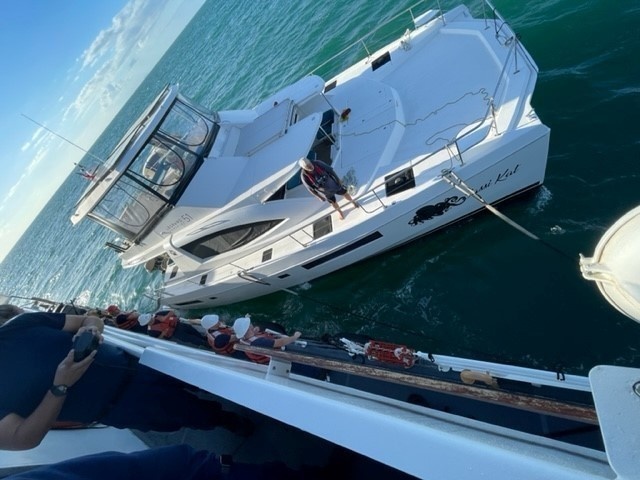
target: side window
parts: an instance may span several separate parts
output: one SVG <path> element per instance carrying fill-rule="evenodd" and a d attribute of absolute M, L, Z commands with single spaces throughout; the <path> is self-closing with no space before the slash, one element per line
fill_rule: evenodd
<path fill-rule="evenodd" d="M 282 222 L 282 219 L 272 220 L 237 226 L 202 237 L 181 247 L 184 250 L 201 259 L 207 259 L 245 245 L 259 237 Z"/>
<path fill-rule="evenodd" d="M 213 124 L 210 120 L 206 119 L 191 108 L 179 102 L 177 102 L 164 120 L 160 128 L 160 131 L 180 144 L 190 147 L 199 147 L 203 145 L 208 136 Z"/>
<path fill-rule="evenodd" d="M 138 234 L 146 224 L 159 210 L 167 204 L 137 183 L 124 176 L 117 181 L 91 213 L 92 218 L 105 221 L 120 232 L 128 232 L 128 235 L 134 236 Z"/>
<path fill-rule="evenodd" d="M 189 151 L 184 150 L 181 146 L 170 144 L 154 136 L 145 146 L 127 170 L 128 174 L 136 177 L 144 184 L 167 200 L 171 199 L 176 188 L 180 185 L 182 181 L 195 166 L 197 159 L 196 155 Z"/>

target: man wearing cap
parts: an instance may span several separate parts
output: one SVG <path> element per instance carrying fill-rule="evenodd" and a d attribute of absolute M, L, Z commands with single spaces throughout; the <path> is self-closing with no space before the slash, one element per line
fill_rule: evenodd
<path fill-rule="evenodd" d="M 340 208 L 335 195 L 342 195 L 348 200 L 358 209 L 360 205 L 352 198 L 336 173 L 330 166 L 320 161 L 313 161 L 303 156 L 298 163 L 301 168 L 301 180 L 310 193 L 322 201 L 328 201 L 338 213 L 340 220 L 345 218 Z"/>
<path fill-rule="evenodd" d="M 205 329 L 207 341 L 209 345 L 215 353 L 225 355 L 232 355 L 234 352 L 233 345 L 237 342 L 237 338 L 234 333 L 233 329 L 220 320 L 219 316 L 215 314 L 210 314 L 202 317 L 201 322 L 201 326 Z"/>
<path fill-rule="evenodd" d="M 296 341 L 301 336 L 301 332 L 297 331 L 291 336 L 282 335 L 277 337 L 265 332 L 262 332 L 258 326 L 254 326 L 251 322 L 249 316 L 237 318 L 233 325 L 233 329 L 240 342 L 245 345 L 257 347 L 277 349 L 292 343 Z M 257 363 L 268 364 L 270 359 L 268 356 L 256 354 L 251 352 L 241 352 L 250 360 Z"/>

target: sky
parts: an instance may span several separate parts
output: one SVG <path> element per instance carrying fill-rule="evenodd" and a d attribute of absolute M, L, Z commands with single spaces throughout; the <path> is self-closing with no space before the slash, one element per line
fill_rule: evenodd
<path fill-rule="evenodd" d="M 0 55 L 3 65 L 0 86 L 3 96 L 3 106 L 0 110 L 0 137 L 3 146 L 2 173 L 0 177 L 0 262 L 4 258 L 84 155 L 83 151 L 60 137 L 88 150 L 202 5 L 205 0 L 1 0 L 2 12 L 0 16 Z"/>

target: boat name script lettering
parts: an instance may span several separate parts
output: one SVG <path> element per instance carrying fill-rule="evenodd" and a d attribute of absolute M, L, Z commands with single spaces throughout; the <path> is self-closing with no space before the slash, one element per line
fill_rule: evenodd
<path fill-rule="evenodd" d="M 491 187 L 495 183 L 503 182 L 513 175 L 518 171 L 520 165 L 518 163 L 515 167 L 506 169 L 502 172 L 497 175 L 495 182 L 492 180 L 490 180 L 485 183 L 477 188 L 476 191 L 478 193 Z"/>
<path fill-rule="evenodd" d="M 477 188 L 476 192 L 480 192 L 486 189 L 487 189 L 492 185 L 493 181 L 491 180 L 489 180 L 489 181 L 482 185 L 478 188 Z"/>
<path fill-rule="evenodd" d="M 508 168 L 503 172 L 497 175 L 496 182 L 497 183 L 504 181 L 509 177 L 515 174 L 517 171 L 520 165 L 518 164 L 512 168 Z"/>
<path fill-rule="evenodd" d="M 159 233 L 163 237 L 171 234 L 175 230 L 182 227 L 186 224 L 191 222 L 194 219 L 188 214 L 183 214 L 172 223 L 166 226 L 164 230 Z"/>

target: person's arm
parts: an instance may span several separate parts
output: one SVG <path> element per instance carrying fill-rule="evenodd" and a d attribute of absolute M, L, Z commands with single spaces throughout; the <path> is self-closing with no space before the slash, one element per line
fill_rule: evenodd
<path fill-rule="evenodd" d="M 188 319 L 181 317 L 178 319 L 183 323 L 199 326 L 201 325 L 201 319 L 197 318 L 193 319 Z"/>
<path fill-rule="evenodd" d="M 326 164 L 323 164 L 327 174 L 337 183 L 335 184 L 342 186 L 342 181 L 338 175 L 332 167 Z"/>
<path fill-rule="evenodd" d="M 309 192 L 314 196 L 320 200 L 323 201 L 325 200 L 317 191 L 314 185 L 313 186 L 305 175 L 303 171 L 301 171 L 300 177 L 302 183 Z"/>
<path fill-rule="evenodd" d="M 325 202 L 325 197 L 322 196 L 315 187 L 311 185 L 305 184 L 305 185 L 310 193 L 314 196 L 321 201 Z"/>
<path fill-rule="evenodd" d="M 95 316 L 79 315 L 65 315 L 65 322 L 62 330 L 68 332 L 75 333 L 74 338 L 88 330 L 98 337 L 101 344 L 103 341 L 102 333 L 104 330 L 104 323 L 102 319 Z"/>
<path fill-rule="evenodd" d="M 274 343 L 273 348 L 280 348 L 284 346 L 288 345 L 294 342 L 301 337 L 301 332 L 297 331 L 291 336 L 282 336 L 274 340 Z"/>
<path fill-rule="evenodd" d="M 101 333 L 104 331 L 104 323 L 102 319 L 96 316 L 88 315 L 65 315 L 65 322 L 62 330 L 74 333 L 79 333 L 79 329 L 85 327 L 85 329 L 94 329 Z"/>
<path fill-rule="evenodd" d="M 63 406 L 66 396 L 55 396 L 48 390 L 39 405 L 28 417 L 24 418 L 17 414 L 11 413 L 0 419 L 0 449 L 11 450 L 24 450 L 33 448 L 39 445 L 46 434 L 50 430 L 57 418 Z M 58 365 L 52 385 L 65 385 L 69 388 L 78 381 L 90 366 L 96 354 L 95 350 L 86 358 L 78 363 L 73 361 L 74 352 L 72 349 L 62 362 Z"/>

